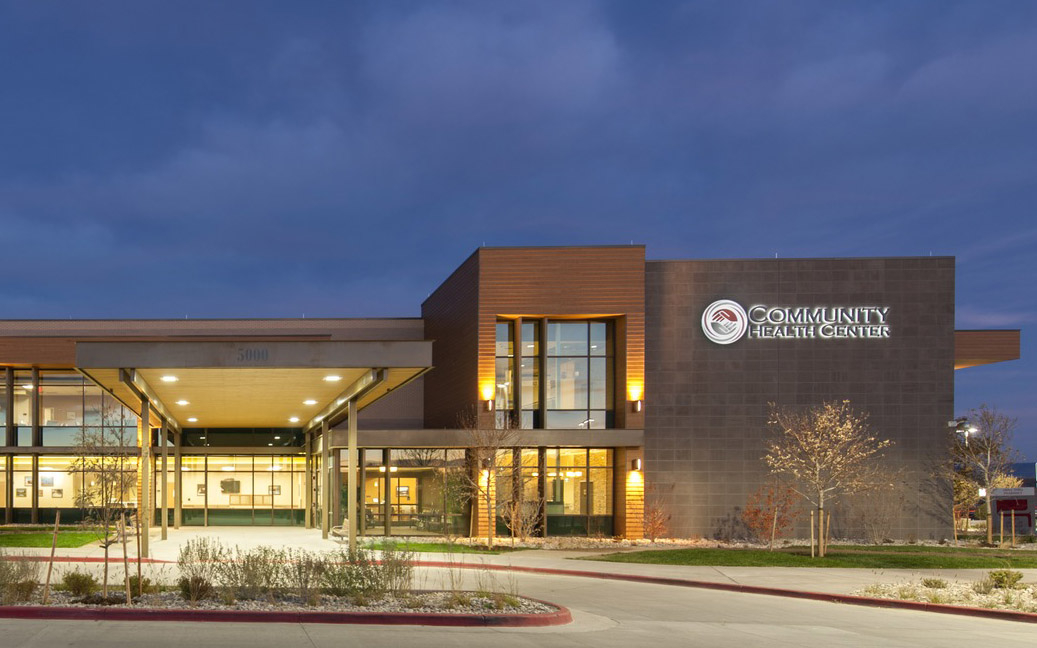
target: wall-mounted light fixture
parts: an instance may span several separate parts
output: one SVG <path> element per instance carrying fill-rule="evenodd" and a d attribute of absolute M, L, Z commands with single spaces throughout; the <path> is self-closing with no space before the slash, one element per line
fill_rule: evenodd
<path fill-rule="evenodd" d="M 485 411 L 492 412 L 494 407 L 494 386 L 491 384 L 482 385 L 480 392 L 481 398 L 484 404 Z"/>
<path fill-rule="evenodd" d="M 642 400 L 639 399 L 632 402 L 632 408 L 633 412 L 638 413 L 642 411 Z"/>
<path fill-rule="evenodd" d="M 631 462 L 631 470 L 636 471 L 640 471 L 642 468 L 642 458 L 634 458 Z"/>

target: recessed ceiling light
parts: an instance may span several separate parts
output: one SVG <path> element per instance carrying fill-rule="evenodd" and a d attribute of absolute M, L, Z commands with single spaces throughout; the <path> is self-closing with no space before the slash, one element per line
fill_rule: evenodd
<path fill-rule="evenodd" d="M 176 404 L 181 406 L 185 406 L 189 404 L 189 401 L 181 399 L 181 400 L 176 401 Z"/>
<path fill-rule="evenodd" d="M 308 399 L 303 401 L 303 404 L 309 406 L 316 405 L 317 401 L 313 399 Z"/>
<path fill-rule="evenodd" d="M 21 386 L 23 387 L 22 388 L 26 390 L 33 390 L 33 385 L 31 384 L 25 384 Z"/>
<path fill-rule="evenodd" d="M 171 375 L 164 375 L 159 379 L 163 382 L 170 383 L 176 382 L 179 380 L 177 376 Z"/>
<path fill-rule="evenodd" d="M 289 422 L 293 423 L 297 423 L 299 421 L 299 417 L 296 417 L 294 416 L 289 418 Z"/>
<path fill-rule="evenodd" d="M 282 437 L 278 436 L 274 436 L 275 441 L 276 440 L 278 440 Z"/>
<path fill-rule="evenodd" d="M 337 375 L 328 375 L 323 378 L 324 381 L 329 382 L 337 382 L 341 380 L 341 376 Z"/>
<path fill-rule="evenodd" d="M 193 423 L 198 421 L 199 420 L 195 417 L 191 417 L 187 419 L 187 421 Z"/>

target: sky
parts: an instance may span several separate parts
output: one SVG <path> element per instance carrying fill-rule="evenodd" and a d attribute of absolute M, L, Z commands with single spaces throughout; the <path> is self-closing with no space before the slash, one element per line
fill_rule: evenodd
<path fill-rule="evenodd" d="M 798 2 L 351 2 L 61 2 L 0 0 L 0 251 L 5 269 L 0 285 L 0 318 L 418 316 L 420 302 L 479 245 L 646 244 L 648 259 L 953 255 L 957 260 L 957 328 L 1023 328 L 1022 360 L 956 372 L 956 411 L 987 403 L 1018 419 L 1016 445 L 1029 460 L 1037 460 L 1037 351 L 1031 331 L 1037 319 L 1037 74 L 1037 2 Z"/>

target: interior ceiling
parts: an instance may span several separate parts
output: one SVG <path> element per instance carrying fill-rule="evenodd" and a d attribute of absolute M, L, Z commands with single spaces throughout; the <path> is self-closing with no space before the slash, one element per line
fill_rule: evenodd
<path fill-rule="evenodd" d="M 183 427 L 302 427 L 334 401 L 370 368 L 165 368 L 139 369 L 136 374 L 145 381 L 170 414 Z M 86 370 L 92 378 L 110 390 L 139 415 L 140 405 L 133 392 L 120 381 L 118 369 Z M 422 368 L 395 368 L 386 371 L 387 381 L 368 392 L 358 403 L 359 410 L 422 372 Z M 331 374 L 342 378 L 332 383 L 323 379 Z M 176 382 L 163 381 L 162 376 L 176 376 Z M 303 404 L 310 399 L 317 401 L 313 406 Z M 177 405 L 180 400 L 188 401 L 188 405 Z M 289 421 L 293 417 L 299 417 L 297 422 Z"/>

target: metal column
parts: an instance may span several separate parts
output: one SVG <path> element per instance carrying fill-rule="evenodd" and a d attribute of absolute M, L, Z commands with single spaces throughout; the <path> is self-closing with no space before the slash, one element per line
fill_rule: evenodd
<path fill-rule="evenodd" d="M 161 528 L 161 540 L 167 540 L 168 522 L 168 450 L 167 436 L 169 428 L 167 423 L 164 419 L 160 430 L 161 436 L 162 468 L 162 487 L 161 491 L 162 495 L 162 502 L 161 509 L 162 513 Z"/>
<path fill-rule="evenodd" d="M 141 539 L 140 554 L 143 558 L 149 557 L 149 538 L 151 507 L 150 468 L 150 406 L 147 398 L 141 398 L 141 451 L 139 468 L 141 477 L 141 491 L 138 495 L 138 523 L 140 527 L 140 535 Z"/>
<path fill-rule="evenodd" d="M 349 549 L 352 550 L 356 548 L 358 522 L 357 514 L 357 467 L 358 459 L 357 408 L 355 399 L 350 399 L 348 405 L 347 472 L 347 516 Z"/>
<path fill-rule="evenodd" d="M 304 526 L 308 529 L 313 528 L 312 514 L 313 504 L 313 444 L 312 440 L 313 436 L 311 432 L 307 431 L 304 436 L 305 460 L 304 513 Z"/>
<path fill-rule="evenodd" d="M 30 399 L 31 403 L 31 445 L 35 447 L 42 446 L 42 430 L 40 422 L 40 375 L 39 368 L 33 366 L 31 373 L 32 394 Z M 35 451 L 32 455 L 32 477 L 30 522 L 34 524 L 39 523 L 39 477 L 38 473 L 39 453 Z"/>
<path fill-rule="evenodd" d="M 4 397 L 6 401 L 5 407 L 6 417 L 5 423 L 6 427 L 6 446 L 17 446 L 17 432 L 14 415 L 13 399 L 14 385 L 14 369 L 9 367 L 5 371 L 5 385 L 6 389 Z M 9 524 L 13 523 L 13 497 L 14 493 L 13 472 L 14 455 L 7 455 L 5 462 L 5 523 Z"/>
<path fill-rule="evenodd" d="M 182 522 L 182 455 L 181 450 L 182 440 L 181 431 L 174 431 L 174 529 L 179 529 Z"/>
<path fill-rule="evenodd" d="M 330 472 L 330 447 L 329 430 L 326 418 L 321 421 L 321 483 L 321 524 L 322 538 L 327 539 L 329 536 L 329 512 L 331 501 L 331 492 L 329 480 Z"/>

